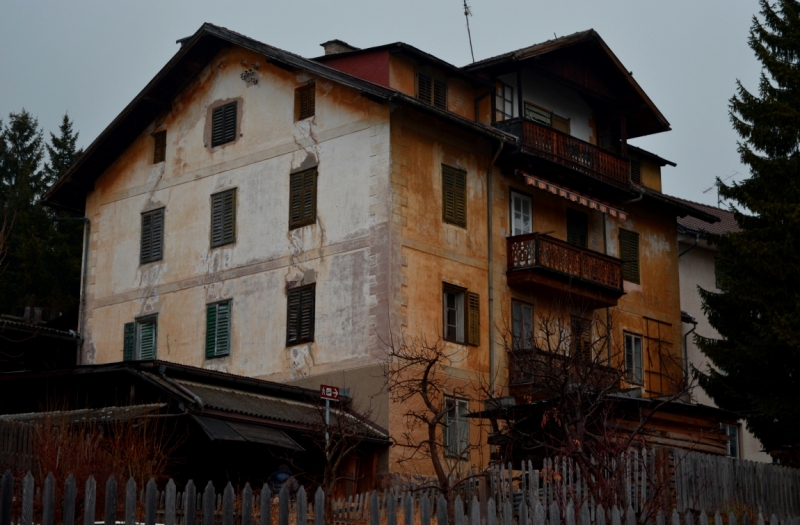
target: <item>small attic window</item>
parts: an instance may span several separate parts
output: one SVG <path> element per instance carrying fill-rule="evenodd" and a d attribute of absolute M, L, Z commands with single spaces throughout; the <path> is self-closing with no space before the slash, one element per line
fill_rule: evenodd
<path fill-rule="evenodd" d="M 156 132 L 152 135 L 154 142 L 154 154 L 153 165 L 165 161 L 166 149 L 166 130 Z"/>
<path fill-rule="evenodd" d="M 302 120 L 315 116 L 315 84 L 313 82 L 296 90 L 296 120 Z"/>
<path fill-rule="evenodd" d="M 422 101 L 442 110 L 447 110 L 447 81 L 418 70 L 417 75 L 417 98 Z"/>

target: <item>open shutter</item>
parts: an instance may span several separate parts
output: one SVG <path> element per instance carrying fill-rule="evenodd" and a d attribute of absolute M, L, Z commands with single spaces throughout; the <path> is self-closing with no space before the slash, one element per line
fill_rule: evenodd
<path fill-rule="evenodd" d="M 623 263 L 622 268 L 623 279 L 631 282 L 640 283 L 639 260 L 639 233 L 621 229 L 619 231 L 620 257 Z"/>
<path fill-rule="evenodd" d="M 158 261 L 162 259 L 163 255 L 163 235 L 164 209 L 152 211 L 150 244 L 151 254 L 150 261 Z"/>
<path fill-rule="evenodd" d="M 144 213 L 141 217 L 141 232 L 140 255 L 140 264 L 144 264 L 150 261 L 152 256 L 152 221 L 153 217 L 151 213 Z"/>
<path fill-rule="evenodd" d="M 230 328 L 231 306 L 231 302 L 227 302 L 217 304 L 216 321 L 216 345 L 215 356 L 221 356 L 228 355 L 230 351 Z"/>
<path fill-rule="evenodd" d="M 212 196 L 211 236 L 211 243 L 212 247 L 218 246 L 223 244 L 223 230 L 224 200 L 222 194 L 216 194 Z"/>
<path fill-rule="evenodd" d="M 144 360 L 156 359 L 156 332 L 157 324 L 154 322 L 149 322 L 140 324 L 139 325 L 139 339 L 138 337 L 139 354 L 138 358 Z"/>
<path fill-rule="evenodd" d="M 207 305 L 206 333 L 205 356 L 208 359 L 215 357 L 216 353 L 217 327 L 217 305 Z"/>
<path fill-rule="evenodd" d="M 467 343 L 475 346 L 480 345 L 480 303 L 479 294 L 471 292 L 466 292 L 467 306 Z"/>
<path fill-rule="evenodd" d="M 418 82 L 417 98 L 429 104 L 432 104 L 433 98 L 433 80 L 431 76 L 422 72 L 418 72 L 417 76 Z"/>
<path fill-rule="evenodd" d="M 131 322 L 129 323 L 125 323 L 124 328 L 124 340 L 123 361 L 131 361 L 135 359 L 135 323 Z"/>
<path fill-rule="evenodd" d="M 440 109 L 447 110 L 447 82 L 439 79 L 433 79 L 433 105 Z"/>
<path fill-rule="evenodd" d="M 442 166 L 443 220 L 450 223 L 466 228 L 467 219 L 466 200 L 466 173 L 461 170 L 457 170 L 448 166 Z"/>
<path fill-rule="evenodd" d="M 567 241 L 571 244 L 581 247 L 586 248 L 588 247 L 588 216 L 585 214 L 571 209 L 567 209 Z"/>
<path fill-rule="evenodd" d="M 300 341 L 313 341 L 314 336 L 315 298 L 315 287 L 311 286 L 302 289 L 301 295 L 300 318 Z"/>

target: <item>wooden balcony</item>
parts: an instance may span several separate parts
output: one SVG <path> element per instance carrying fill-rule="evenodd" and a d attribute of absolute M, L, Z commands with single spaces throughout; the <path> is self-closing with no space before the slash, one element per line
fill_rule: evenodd
<path fill-rule="evenodd" d="M 621 372 L 615 368 L 590 360 L 585 361 L 577 359 L 576 356 L 566 356 L 537 349 L 512 350 L 507 353 L 509 386 L 513 395 L 545 397 L 554 390 L 563 390 L 566 378 L 583 388 L 589 389 L 598 388 L 619 387 Z"/>
<path fill-rule="evenodd" d="M 622 278 L 622 260 L 573 245 L 545 234 L 533 233 L 507 238 L 507 282 L 510 287 L 530 288 L 534 293 L 544 287 L 553 292 L 570 295 L 575 299 L 582 299 L 582 304 L 573 299 L 573 304 L 591 309 L 616 305 L 619 298 L 624 294 Z"/>
<path fill-rule="evenodd" d="M 628 160 L 606 150 L 562 132 L 528 119 L 515 118 L 495 123 L 495 127 L 520 138 L 520 149 L 524 153 L 570 169 L 621 189 L 628 189 L 630 178 Z"/>

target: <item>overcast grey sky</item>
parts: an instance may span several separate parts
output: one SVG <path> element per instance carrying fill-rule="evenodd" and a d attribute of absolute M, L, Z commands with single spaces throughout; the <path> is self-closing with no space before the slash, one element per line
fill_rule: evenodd
<path fill-rule="evenodd" d="M 362 48 L 401 40 L 459 66 L 471 61 L 461 0 L 365 0 L 157 1 L 1 0 L 0 7 L 0 117 L 6 122 L 8 113 L 24 108 L 36 116 L 45 131 L 56 131 L 62 115 L 67 111 L 80 132 L 80 146 L 87 146 L 178 50 L 177 39 L 190 35 L 206 20 L 272 45 L 312 58 L 323 53 L 318 44 L 335 37 Z M 739 172 L 738 180 L 748 175 L 736 152 L 736 136 L 729 123 L 727 107 L 738 77 L 750 90 L 756 87 L 760 67 L 746 43 L 751 20 L 758 8 L 756 0 L 471 0 L 471 27 L 476 60 L 589 28 L 595 28 L 672 124 L 672 131 L 632 141 L 637 145 L 678 163 L 678 168 L 664 168 L 664 191 L 685 198 L 716 205 L 716 191 L 704 192 L 719 177 Z"/>

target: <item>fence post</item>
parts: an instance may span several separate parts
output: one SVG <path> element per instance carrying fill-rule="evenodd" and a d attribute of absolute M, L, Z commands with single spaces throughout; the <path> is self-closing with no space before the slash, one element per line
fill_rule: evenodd
<path fill-rule="evenodd" d="M 73 475 L 69 474 L 64 486 L 64 490 L 62 512 L 62 525 L 74 525 L 76 489 L 76 482 Z"/>
<path fill-rule="evenodd" d="M 0 525 L 11 525 L 11 513 L 12 507 L 11 503 L 13 495 L 13 477 L 9 469 L 3 474 L 0 490 Z"/>
<path fill-rule="evenodd" d="M 324 492 L 321 487 L 318 487 L 315 496 L 314 508 L 315 518 L 314 525 L 324 525 L 325 521 L 325 496 Z"/>
<path fill-rule="evenodd" d="M 621 525 L 621 516 L 618 505 L 614 505 L 612 508 L 611 515 L 611 519 L 612 525 Z"/>
<path fill-rule="evenodd" d="M 457 495 L 455 500 L 454 519 L 454 525 L 466 525 L 464 522 L 464 511 L 463 502 L 460 496 L 461 495 Z M 406 525 L 413 525 L 413 521 L 409 524 L 408 522 Z"/>
<path fill-rule="evenodd" d="M 728 525 L 737 525 L 737 521 L 734 513 L 731 511 L 728 516 Z"/>
<path fill-rule="evenodd" d="M 241 523 L 241 525 L 252 525 L 253 501 L 253 497 L 252 490 L 249 483 L 246 483 L 242 493 Z"/>
<path fill-rule="evenodd" d="M 565 521 L 566 525 L 575 525 L 575 517 L 574 504 L 572 500 L 573 499 L 569 499 L 566 510 L 565 515 Z"/>
<path fill-rule="evenodd" d="M 585 499 L 581 506 L 580 513 L 580 525 L 591 525 L 591 518 L 590 511 L 588 503 Z M 658 525 L 664 525 L 663 523 Z"/>
<path fill-rule="evenodd" d="M 191 478 L 187 483 L 185 490 L 184 521 L 184 525 L 196 525 L 196 514 L 197 490 Z"/>
<path fill-rule="evenodd" d="M 22 525 L 33 525 L 33 510 L 34 488 L 34 478 L 29 470 L 23 480 L 23 490 L 22 513 Z"/>
<path fill-rule="evenodd" d="M 486 525 L 497 525 L 497 511 L 494 497 L 489 497 L 487 504 L 487 516 Z M 544 523 L 540 524 L 533 524 L 536 525 L 544 525 Z"/>
<path fill-rule="evenodd" d="M 151 476 L 145 487 L 145 525 L 155 525 L 156 519 L 157 497 L 157 489 L 155 481 Z"/>
<path fill-rule="evenodd" d="M 203 514 L 202 525 L 214 525 L 214 516 L 216 505 L 216 498 L 215 489 L 212 482 L 209 480 L 203 493 L 202 506 Z"/>
<path fill-rule="evenodd" d="M 307 525 L 307 495 L 305 490 L 303 486 L 301 486 L 298 491 L 296 495 L 296 511 L 297 525 Z"/>
<path fill-rule="evenodd" d="M 681 525 L 680 522 L 680 517 L 677 508 L 674 508 L 672 512 L 671 521 L 671 525 Z"/>
<path fill-rule="evenodd" d="M 289 519 L 289 494 L 288 490 L 287 483 L 284 483 L 281 488 L 279 494 L 279 504 L 278 525 L 288 525 Z"/>
<path fill-rule="evenodd" d="M 555 500 L 552 500 L 550 506 L 550 525 L 560 525 L 560 512 L 557 504 Z M 510 525 L 510 521 L 509 523 L 504 525 Z M 617 523 L 616 525 L 622 525 Z"/>
<path fill-rule="evenodd" d="M 481 525 L 480 504 L 477 498 L 473 496 L 470 508 L 470 525 Z M 527 520 L 521 522 L 523 523 L 521 524 L 528 525 Z M 422 525 L 426 525 L 423 521 Z"/>
<path fill-rule="evenodd" d="M 136 505 L 137 507 L 136 483 L 132 476 L 128 480 L 126 487 L 125 510 L 125 525 L 136 525 Z"/>
<path fill-rule="evenodd" d="M 447 502 L 443 494 L 440 494 L 438 499 L 437 508 L 437 525 L 448 525 L 447 506 Z M 396 525 L 396 523 L 387 522 L 387 525 Z"/>
<path fill-rule="evenodd" d="M 398 493 L 395 489 L 390 490 L 389 499 L 387 505 L 387 525 L 397 525 L 397 505 Z M 440 523 L 440 525 L 447 525 L 446 518 L 446 513 L 445 516 L 445 521 Z"/>
<path fill-rule="evenodd" d="M 177 501 L 176 486 L 174 482 L 171 478 L 166 485 L 164 508 L 164 525 L 176 525 L 176 499 Z"/>
<path fill-rule="evenodd" d="M 595 525 L 606 525 L 606 511 L 602 505 L 598 504 L 595 510 Z M 681 524 L 676 524 L 679 525 Z"/>
<path fill-rule="evenodd" d="M 85 485 L 84 504 L 84 525 L 94 525 L 95 521 L 96 501 L 96 482 L 93 476 L 91 474 L 87 480 Z"/>
<path fill-rule="evenodd" d="M 54 525 L 55 483 L 55 479 L 50 471 L 45 481 L 42 503 L 42 525 Z"/>
<path fill-rule="evenodd" d="M 505 498 L 503 506 L 503 525 L 513 525 L 513 503 L 510 498 Z"/>
<path fill-rule="evenodd" d="M 373 490 L 370 496 L 370 503 L 369 510 L 370 514 L 369 521 L 370 525 L 379 525 L 380 517 L 380 512 L 378 496 L 377 492 Z M 426 523 L 425 524 L 423 520 L 423 525 L 430 525 Z"/>
<path fill-rule="evenodd" d="M 403 501 L 404 525 L 414 525 L 414 506 L 413 499 L 411 493 L 407 492 Z"/>

